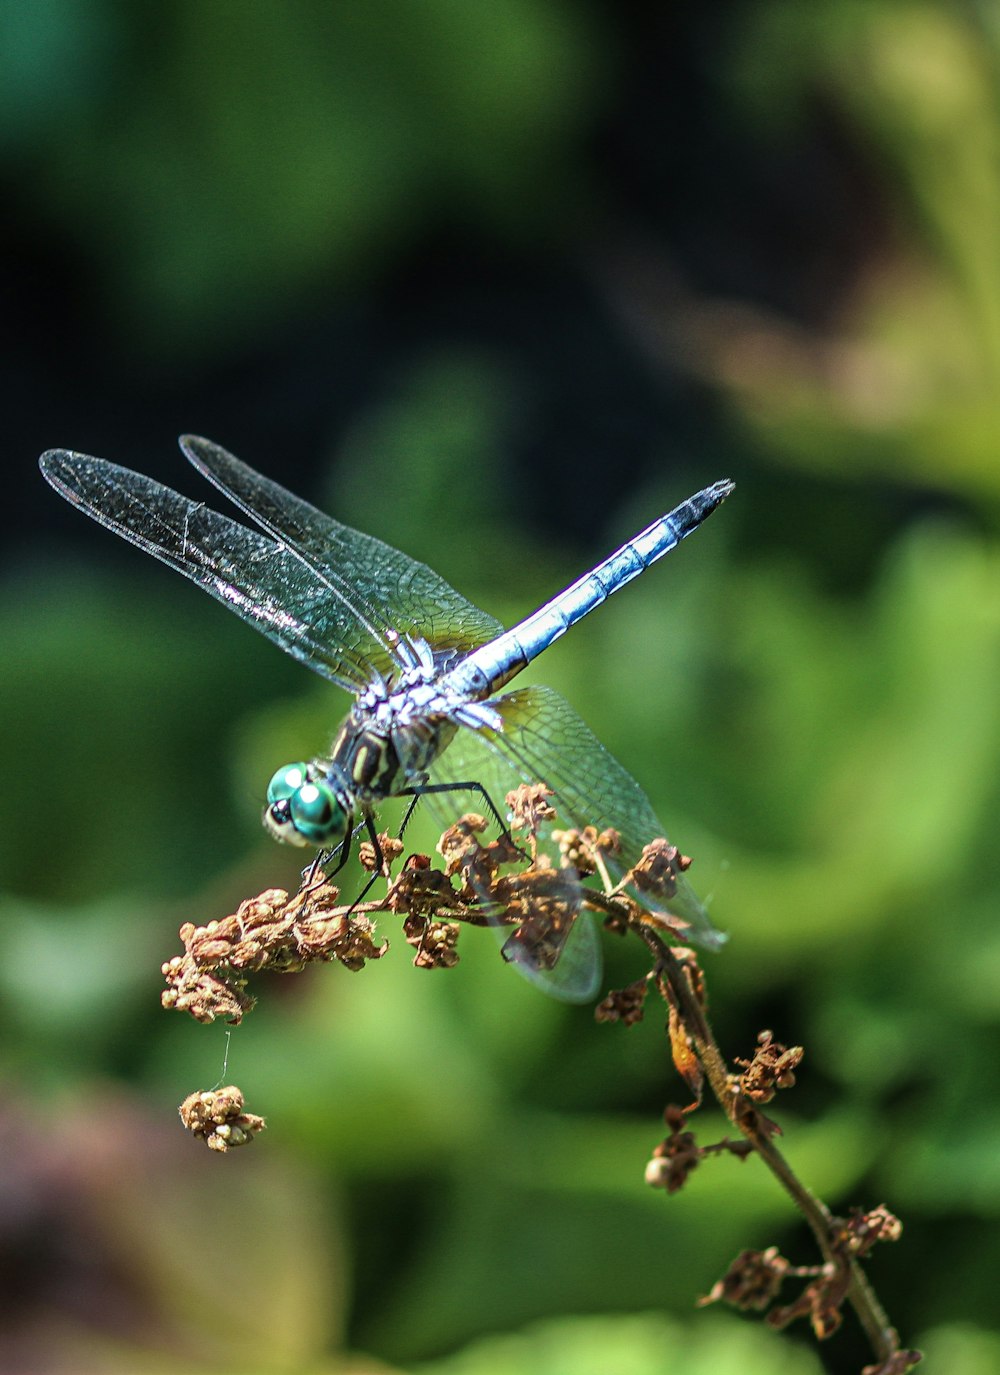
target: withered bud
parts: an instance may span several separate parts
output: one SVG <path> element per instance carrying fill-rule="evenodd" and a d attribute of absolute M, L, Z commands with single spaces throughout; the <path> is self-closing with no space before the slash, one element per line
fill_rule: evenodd
<path fill-rule="evenodd" d="M 687 1117 L 683 1110 L 670 1104 L 663 1115 L 671 1132 L 654 1150 L 645 1170 L 645 1182 L 652 1187 L 664 1189 L 669 1193 L 677 1192 L 700 1162 L 703 1154 L 697 1144 L 694 1134 L 687 1127 Z"/>
<path fill-rule="evenodd" d="M 545 784 L 523 784 L 506 794 L 505 800 L 511 812 L 511 830 L 536 834 L 543 823 L 552 820 L 556 814 L 555 809 L 548 800 L 551 796 L 551 791 Z"/>
<path fill-rule="evenodd" d="M 902 1222 L 882 1204 L 867 1212 L 854 1210 L 850 1218 L 843 1226 L 840 1239 L 851 1254 L 860 1257 L 866 1256 L 878 1242 L 896 1242 L 902 1234 Z"/>
<path fill-rule="evenodd" d="M 791 1088 L 796 1083 L 794 1071 L 805 1057 L 803 1047 L 787 1048 L 779 1042 L 775 1041 L 770 1031 L 762 1031 L 758 1037 L 758 1048 L 752 1061 L 736 1058 L 736 1063 L 745 1067 L 745 1071 L 739 1078 L 739 1088 L 746 1097 L 757 1103 L 765 1103 L 773 1098 L 777 1089 Z"/>
<path fill-rule="evenodd" d="M 448 876 L 455 875 L 470 867 L 482 872 L 489 878 L 503 860 L 477 839 L 487 828 L 488 823 L 484 817 L 470 812 L 444 831 L 436 848 L 445 861 L 445 871 Z"/>
<path fill-rule="evenodd" d="M 251 1142 L 256 1134 L 265 1129 L 265 1118 L 244 1112 L 244 1096 L 235 1085 L 192 1094 L 179 1106 L 179 1114 L 184 1125 L 195 1137 L 204 1140 L 210 1150 L 222 1152 Z"/>
<path fill-rule="evenodd" d="M 368 872 L 373 873 L 380 872 L 387 875 L 394 860 L 402 853 L 404 846 L 401 840 L 387 832 L 378 834 L 378 840 L 382 855 L 382 864 L 379 865 L 376 848 L 370 839 L 361 842 L 358 847 L 358 857 L 360 865 Z"/>
<path fill-rule="evenodd" d="M 679 850 L 664 839 L 658 838 L 645 846 L 640 859 L 630 872 L 628 878 L 639 890 L 668 899 L 676 894 L 678 874 L 690 867 L 690 859 L 682 855 Z"/>
<path fill-rule="evenodd" d="M 453 968 L 459 962 L 459 955 L 456 948 L 460 927 L 458 923 L 428 920 L 423 916 L 410 915 L 404 920 L 403 929 L 405 939 L 416 951 L 413 962 L 415 968 Z"/>
<path fill-rule="evenodd" d="M 598 871 L 600 857 L 617 853 L 620 848 L 620 834 L 611 828 L 600 832 L 593 826 L 587 826 L 582 829 L 553 830 L 552 837 L 559 846 L 561 866 L 574 868 L 580 874 L 589 875 Z"/>
<path fill-rule="evenodd" d="M 740 1309 L 762 1311 L 777 1297 L 782 1284 L 790 1269 L 789 1262 L 781 1255 L 775 1246 L 762 1251 L 746 1250 L 740 1253 L 727 1272 L 699 1302 L 701 1306 L 722 1301 Z"/>
<path fill-rule="evenodd" d="M 611 990 L 595 1009 L 595 1020 L 601 1023 L 610 1023 L 621 1022 L 628 1027 L 642 1020 L 645 1001 L 649 991 L 649 980 L 644 976 L 621 990 Z"/>
<path fill-rule="evenodd" d="M 828 1340 L 837 1330 L 842 1322 L 841 1307 L 846 1297 L 849 1281 L 849 1272 L 846 1265 L 823 1266 L 819 1275 L 808 1284 L 794 1303 L 772 1310 L 765 1319 L 769 1326 L 777 1330 L 782 1329 L 798 1318 L 807 1318 L 818 1341 Z"/>

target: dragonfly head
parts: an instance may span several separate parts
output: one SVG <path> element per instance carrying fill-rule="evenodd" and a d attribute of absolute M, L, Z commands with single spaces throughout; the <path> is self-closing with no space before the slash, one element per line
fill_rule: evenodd
<path fill-rule="evenodd" d="M 339 844 L 346 834 L 349 814 L 340 797 L 321 769 L 312 764 L 294 763 L 283 767 L 274 774 L 268 786 L 266 807 L 263 816 L 265 827 L 277 840 L 301 846 L 327 847 Z"/>

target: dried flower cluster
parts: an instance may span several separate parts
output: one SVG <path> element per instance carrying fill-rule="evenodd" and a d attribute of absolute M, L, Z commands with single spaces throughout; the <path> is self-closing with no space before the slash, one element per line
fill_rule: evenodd
<path fill-rule="evenodd" d="M 849 1259 L 866 1253 L 879 1241 L 897 1241 L 902 1229 L 898 1220 L 881 1205 L 867 1213 L 857 1212 L 847 1221 L 831 1228 L 832 1257 L 821 1266 L 795 1267 L 772 1246 L 764 1251 L 743 1251 L 701 1304 L 723 1301 L 745 1310 L 767 1311 L 766 1322 L 772 1327 L 780 1330 L 799 1317 L 808 1319 L 818 1340 L 827 1340 L 841 1325 L 843 1305 L 849 1294 L 852 1276 Z M 867 1375 L 901 1375 L 919 1362 L 920 1354 L 896 1348 L 880 1363 L 866 1367 Z M 772 1307 L 787 1279 L 808 1279 L 800 1294 L 788 1305 Z"/>
<path fill-rule="evenodd" d="M 343 904 L 338 889 L 320 874 L 310 877 L 295 895 L 274 888 L 242 903 L 235 913 L 201 926 L 186 922 L 179 931 L 185 952 L 164 963 L 163 1005 L 207 1023 L 222 1017 L 236 1025 L 255 1003 L 247 988 L 247 976 L 262 971 L 293 973 L 316 961 L 336 961 L 354 971 L 385 954 L 389 942 L 376 940 L 372 915 L 384 911 L 402 919 L 404 937 L 414 950 L 416 968 L 452 968 L 458 961 L 457 941 L 461 924 L 510 926 L 505 957 L 525 959 L 540 969 L 554 968 L 581 908 L 592 905 L 609 923 L 625 930 L 634 919 L 652 920 L 624 891 L 634 881 L 669 892 L 669 876 L 685 865 L 674 848 L 658 841 L 646 848 L 640 863 L 614 886 L 605 861 L 620 849 L 617 832 L 592 828 L 550 832 L 558 851 L 558 864 L 539 849 L 539 834 L 556 816 L 544 785 L 524 785 L 507 796 L 512 818 L 509 831 L 486 843 L 481 838 L 489 823 L 479 814 L 466 814 L 444 832 L 437 846 L 445 864 L 437 868 L 428 855 L 411 854 L 394 879 L 388 871 L 403 849 L 399 839 L 385 834 L 358 847 L 362 863 L 372 873 L 382 870 L 389 881 L 385 896 L 377 902 Z M 635 992 L 626 998 L 633 1005 L 625 1020 L 635 1020 L 641 1000 Z M 603 888 L 584 887 L 580 878 L 598 874 Z M 666 919 L 657 914 L 656 922 L 664 930 Z"/>
<path fill-rule="evenodd" d="M 203 926 L 186 923 L 179 930 L 186 954 L 174 957 L 161 967 L 168 989 L 160 996 L 163 1007 L 187 1012 L 200 1022 L 209 1023 L 222 1016 L 236 1025 L 255 1002 L 246 992 L 246 975 L 265 970 L 285 973 L 298 971 L 313 961 L 338 961 L 350 970 L 360 970 L 368 960 L 381 958 L 389 943 L 376 944 L 370 919 L 338 905 L 338 890 L 324 881 L 306 885 L 293 896 L 280 889 L 270 889 L 242 903 L 236 913 Z"/>
<path fill-rule="evenodd" d="M 265 1119 L 245 1112 L 243 1094 L 234 1085 L 218 1089 L 193 1093 L 180 1105 L 179 1114 L 184 1125 L 195 1137 L 203 1139 L 211 1150 L 222 1152 L 250 1143 L 258 1133 L 265 1129 Z"/>
<path fill-rule="evenodd" d="M 731 1071 L 717 1047 L 708 1020 L 704 976 L 693 951 L 682 945 L 687 925 L 643 906 L 642 895 L 669 900 L 690 861 L 664 839 L 648 845 L 634 868 L 622 873 L 618 834 L 593 828 L 557 830 L 549 790 L 532 784 L 507 795 L 511 827 L 492 841 L 483 841 L 490 824 L 474 812 L 463 816 L 440 836 L 441 866 L 426 855 L 410 854 L 393 878 L 391 871 L 403 848 L 399 840 L 385 834 L 360 846 L 361 863 L 372 875 L 386 878 L 386 893 L 380 900 L 343 904 L 338 889 L 312 870 L 297 894 L 269 889 L 220 921 L 181 927 L 184 953 L 165 963 L 163 1004 L 208 1023 L 221 1016 L 236 1024 L 253 1005 L 247 976 L 263 971 L 294 972 L 315 961 L 335 961 L 356 972 L 385 954 L 389 942 L 376 940 L 373 916 L 385 912 L 398 919 L 418 969 L 448 969 L 459 963 L 458 938 L 463 925 L 510 927 L 503 954 L 542 971 L 555 967 L 578 914 L 588 908 L 602 916 L 606 929 L 638 937 L 652 958 L 648 973 L 621 989 L 611 990 L 596 1008 L 596 1020 L 630 1027 L 642 1020 L 651 991 L 667 1006 L 667 1033 L 674 1064 L 693 1097 L 688 1107 L 670 1105 L 664 1114 L 668 1131 L 645 1168 L 649 1185 L 672 1195 L 712 1155 L 757 1156 L 773 1172 L 798 1206 L 816 1237 L 822 1264 L 796 1268 L 773 1248 L 742 1252 L 704 1300 L 767 1313 L 766 1321 L 777 1329 L 803 1316 L 820 1340 L 837 1331 L 845 1304 L 855 1308 L 879 1360 L 864 1375 L 902 1375 L 920 1360 L 919 1352 L 903 1350 L 859 1267 L 876 1242 L 898 1240 L 902 1226 L 882 1206 L 838 1220 L 800 1183 L 774 1144 L 781 1129 L 760 1111 L 780 1090 L 793 1088 L 804 1050 L 781 1045 L 769 1030 L 760 1033 L 752 1059 L 737 1059 Z M 192 1094 L 180 1108 L 185 1126 L 217 1152 L 248 1143 L 264 1126 L 263 1119 L 245 1113 L 238 1088 Z M 700 1146 L 690 1123 L 707 1085 L 739 1136 Z M 782 1307 L 776 1303 L 784 1284 L 804 1279 L 800 1294 Z"/>
<path fill-rule="evenodd" d="M 773 1099 L 777 1090 L 792 1088 L 795 1083 L 795 1071 L 803 1059 L 804 1051 L 802 1047 L 787 1048 L 774 1040 L 772 1032 L 763 1030 L 758 1037 L 758 1048 L 752 1060 L 748 1061 L 737 1057 L 735 1062 L 744 1067 L 744 1073 L 739 1076 L 739 1090 L 754 1103 L 766 1103 Z"/>

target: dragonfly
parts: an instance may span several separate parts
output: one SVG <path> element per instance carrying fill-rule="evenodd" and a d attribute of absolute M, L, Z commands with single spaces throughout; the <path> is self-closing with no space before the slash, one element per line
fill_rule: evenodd
<path fill-rule="evenodd" d="M 477 792 L 503 827 L 496 803 L 520 783 L 542 783 L 549 789 L 561 823 L 617 831 L 621 845 L 607 866 L 621 879 L 639 859 L 647 843 L 665 834 L 644 791 L 562 696 L 546 686 L 507 689 L 513 678 L 573 625 L 693 532 L 734 489 L 730 479 L 718 481 L 685 500 L 509 630 L 462 596 L 431 568 L 376 538 L 338 522 L 207 439 L 186 435 L 178 442 L 187 459 L 253 523 L 244 525 L 147 477 L 106 460 L 65 449 L 48 450 L 40 459 L 41 474 L 58 493 L 95 520 L 184 575 L 300 662 L 353 696 L 354 702 L 323 757 L 279 767 L 268 784 L 263 822 L 274 838 L 346 859 L 352 836 L 364 825 L 380 854 L 374 818 L 388 797 L 432 798 L 462 790 Z M 590 915 L 581 912 L 554 957 L 533 956 L 530 945 L 505 943 L 504 954 L 523 975 L 556 997 L 579 1003 L 593 998 L 601 976 L 601 949 Z M 687 924 L 689 938 L 716 949 L 725 941 L 682 872 L 661 903 L 666 913 Z"/>

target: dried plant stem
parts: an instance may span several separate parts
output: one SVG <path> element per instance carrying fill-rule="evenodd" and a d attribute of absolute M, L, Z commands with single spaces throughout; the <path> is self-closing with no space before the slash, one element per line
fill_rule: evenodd
<path fill-rule="evenodd" d="M 759 1110 L 741 1095 L 714 1038 L 703 1007 L 692 987 L 687 969 L 658 934 L 647 926 L 632 926 L 656 958 L 655 977 L 666 981 L 712 1092 L 730 1122 L 745 1137 L 794 1202 L 813 1233 L 826 1266 L 848 1268 L 846 1296 L 858 1318 L 879 1361 L 888 1362 L 900 1349 L 897 1335 L 857 1259 L 834 1245 L 840 1226 L 825 1204 L 800 1180 L 773 1141 L 773 1131 L 763 1127 Z"/>

